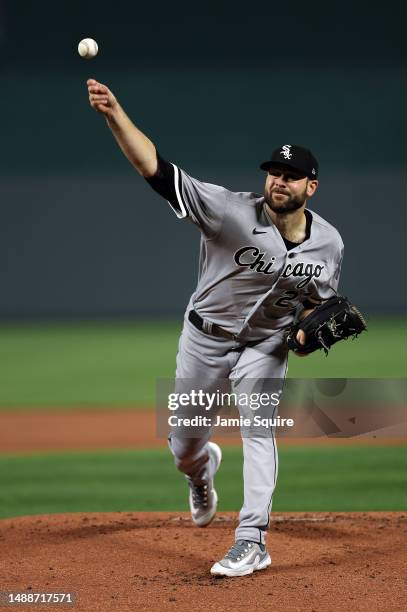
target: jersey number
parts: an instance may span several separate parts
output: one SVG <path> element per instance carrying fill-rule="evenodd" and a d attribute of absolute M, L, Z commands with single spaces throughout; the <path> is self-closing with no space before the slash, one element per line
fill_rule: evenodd
<path fill-rule="evenodd" d="M 284 308 L 294 308 L 294 306 L 290 301 L 294 300 L 298 297 L 299 291 L 290 290 L 289 291 L 285 291 L 285 292 L 282 297 L 281 297 L 274 302 L 274 306 L 276 306 Z"/>

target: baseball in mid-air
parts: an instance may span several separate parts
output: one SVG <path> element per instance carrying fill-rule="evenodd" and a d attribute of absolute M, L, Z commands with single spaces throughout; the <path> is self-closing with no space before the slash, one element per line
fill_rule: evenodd
<path fill-rule="evenodd" d="M 98 51 L 98 44 L 94 39 L 90 38 L 85 38 L 79 42 L 78 47 L 78 53 L 82 58 L 89 59 L 93 58 L 97 55 Z"/>

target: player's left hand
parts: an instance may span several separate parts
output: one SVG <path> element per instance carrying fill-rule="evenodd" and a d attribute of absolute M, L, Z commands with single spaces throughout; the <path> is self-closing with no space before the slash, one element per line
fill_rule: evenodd
<path fill-rule="evenodd" d="M 297 333 L 296 338 L 297 342 L 303 346 L 304 344 L 305 346 L 306 337 L 305 333 L 303 330 L 299 330 Z M 294 353 L 299 357 L 306 357 L 307 355 L 308 354 Z"/>
<path fill-rule="evenodd" d="M 305 345 L 306 336 L 304 331 L 303 330 L 299 330 L 296 336 L 296 340 L 302 345 Z"/>
<path fill-rule="evenodd" d="M 300 329 L 297 333 L 296 338 L 297 342 L 301 345 L 304 346 L 306 342 L 306 335 L 304 331 L 305 330 Z M 311 313 L 313 312 L 314 308 L 310 308 L 312 309 L 304 309 L 300 316 L 299 320 L 302 321 Z M 299 357 L 305 357 L 309 354 L 294 353 Z"/>
<path fill-rule="evenodd" d="M 301 329 L 297 332 L 296 338 L 297 342 L 301 345 L 304 346 L 306 342 L 306 336 L 305 332 Z M 301 321 L 309 315 L 315 309 L 304 309 L 304 310 L 301 314 L 300 319 Z M 296 353 L 297 356 L 301 357 L 308 356 L 305 354 Z"/>
<path fill-rule="evenodd" d="M 313 309 L 312 313 L 290 327 L 287 337 L 288 348 L 300 355 L 306 355 L 318 350 L 323 349 L 326 355 L 334 344 L 350 337 L 355 338 L 368 328 L 363 316 L 355 306 L 345 297 L 338 295 L 334 295 Z"/>

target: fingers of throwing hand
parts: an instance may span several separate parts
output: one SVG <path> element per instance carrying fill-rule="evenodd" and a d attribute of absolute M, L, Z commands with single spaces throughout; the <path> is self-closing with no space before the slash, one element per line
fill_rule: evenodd
<path fill-rule="evenodd" d="M 97 90 L 101 90 L 106 93 L 108 90 L 106 86 L 94 79 L 88 79 L 86 82 L 87 86 L 90 91 L 91 89 L 95 91 L 96 94 Z"/>
<path fill-rule="evenodd" d="M 89 97 L 90 101 L 95 102 L 108 102 L 109 97 L 105 94 L 90 94 Z"/>
<path fill-rule="evenodd" d="M 91 101 L 90 104 L 92 108 L 96 110 L 100 110 L 103 106 L 103 109 L 108 109 L 109 107 L 109 105 L 107 101 L 105 100 L 100 100 L 98 101 Z"/>
<path fill-rule="evenodd" d="M 107 95 L 108 93 L 108 89 L 106 86 L 96 83 L 98 84 L 93 85 L 89 85 L 88 88 L 89 93 L 103 95 L 101 94 Z"/>

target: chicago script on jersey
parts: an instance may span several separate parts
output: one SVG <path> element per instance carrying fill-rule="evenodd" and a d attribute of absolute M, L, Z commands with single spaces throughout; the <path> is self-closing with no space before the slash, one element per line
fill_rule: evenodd
<path fill-rule="evenodd" d="M 238 266 L 245 267 L 249 267 L 250 269 L 263 274 L 272 274 L 271 268 L 274 263 L 276 258 L 273 256 L 269 262 L 267 262 L 263 259 L 266 253 L 261 252 L 257 247 L 251 246 L 246 246 L 236 251 L 234 258 L 235 262 Z"/>
<path fill-rule="evenodd" d="M 298 262 L 294 266 L 291 264 L 287 264 L 283 271 L 281 275 L 283 277 L 306 277 L 301 281 L 296 285 L 297 288 L 301 288 L 305 286 L 314 278 L 318 278 L 325 266 L 319 264 L 315 265 L 311 263 Z"/>
<path fill-rule="evenodd" d="M 256 272 L 269 275 L 273 274 L 272 268 L 276 259 L 273 255 L 268 262 L 265 258 L 265 253 L 260 251 L 257 247 L 251 246 L 245 246 L 238 250 L 234 255 L 234 259 L 236 264 L 241 267 L 247 267 Z M 301 262 L 299 262 L 294 265 L 289 263 L 285 267 L 280 276 L 287 278 L 289 277 L 298 278 L 296 277 L 304 278 L 295 286 L 298 288 L 303 288 L 314 278 L 319 278 L 324 267 L 324 265 Z"/>

